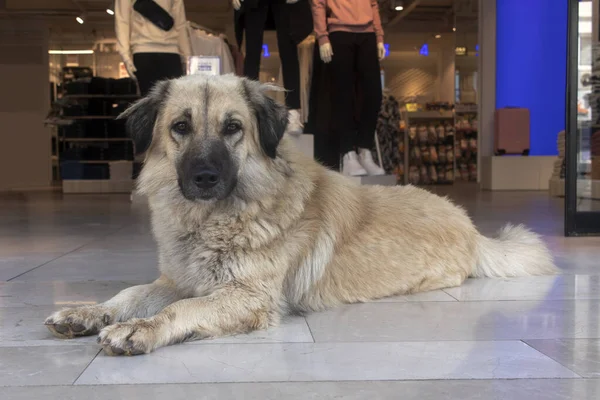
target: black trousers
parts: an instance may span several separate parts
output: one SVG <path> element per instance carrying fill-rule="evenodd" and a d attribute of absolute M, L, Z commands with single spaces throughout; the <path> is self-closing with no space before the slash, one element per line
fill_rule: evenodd
<path fill-rule="evenodd" d="M 291 109 L 301 109 L 300 94 L 300 81 L 299 62 L 296 43 L 290 33 L 289 26 L 289 7 L 286 3 L 272 2 L 261 0 L 257 8 L 248 9 L 245 13 L 245 38 L 246 56 L 244 62 L 244 75 L 251 79 L 258 80 L 261 60 L 264 30 L 268 15 L 271 11 L 276 28 L 278 46 L 282 69 L 284 85 L 288 91 L 286 97 L 286 106 Z"/>
<path fill-rule="evenodd" d="M 372 149 L 374 145 L 374 136 L 379 112 L 381 107 L 382 93 L 377 44 L 375 33 L 331 32 L 329 36 L 333 52 L 331 64 L 334 96 L 332 114 L 332 129 L 335 135 L 340 138 L 340 153 L 344 154 L 356 148 Z M 360 109 L 357 122 L 354 117 L 354 107 L 356 99 L 355 78 L 361 95 Z"/>
<path fill-rule="evenodd" d="M 133 60 L 136 70 L 136 76 L 140 90 L 142 96 L 146 96 L 154 85 L 159 81 L 167 79 L 171 79 L 180 77 L 184 75 L 183 67 L 180 55 L 173 53 L 137 53 L 133 55 Z"/>

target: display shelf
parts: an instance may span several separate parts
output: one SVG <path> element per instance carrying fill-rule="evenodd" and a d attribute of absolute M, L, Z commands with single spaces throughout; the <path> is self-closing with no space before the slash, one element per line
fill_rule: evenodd
<path fill-rule="evenodd" d="M 139 98 L 138 94 L 134 95 L 133 94 L 129 95 L 120 95 L 98 94 L 74 94 L 70 95 L 64 95 L 60 98 L 65 99 L 105 99 L 110 100 L 112 99 L 117 100 L 121 99 L 122 100 L 135 100 Z"/>
<path fill-rule="evenodd" d="M 108 179 L 106 180 L 63 180 L 62 184 L 63 186 L 63 193 L 73 194 L 77 193 L 81 194 L 86 193 L 131 193 L 134 186 L 134 182 L 132 179 L 124 180 L 112 180 Z"/>
<path fill-rule="evenodd" d="M 467 104 L 465 105 L 457 104 L 455 111 L 455 128 L 456 132 L 455 147 L 456 180 L 476 182 L 478 178 L 477 156 L 478 150 L 477 107 L 473 104 Z"/>
<path fill-rule="evenodd" d="M 454 117 L 453 111 L 439 111 L 432 110 L 428 111 L 424 111 L 404 112 L 406 118 L 411 120 L 426 119 L 449 119 Z"/>
<path fill-rule="evenodd" d="M 116 119 L 116 116 L 91 115 L 84 115 L 82 116 L 65 116 L 61 117 L 66 121 L 89 120 L 112 120 Z"/>
<path fill-rule="evenodd" d="M 452 184 L 455 179 L 455 169 L 454 160 L 455 150 L 454 111 L 424 111 L 408 112 L 404 111 L 403 116 L 405 123 L 405 144 L 404 149 L 405 169 L 404 184 L 425 185 Z"/>
<path fill-rule="evenodd" d="M 126 135 L 123 121 L 115 121 L 118 115 L 140 96 L 136 95 L 137 87 L 133 80 L 114 80 L 96 77 L 76 81 L 62 82 L 65 90 L 59 101 L 53 104 L 52 111 L 45 123 L 55 126 L 56 135 L 52 143 L 57 147 L 52 162 L 55 166 L 57 178 L 62 181 L 63 193 L 112 193 L 131 192 L 133 185 L 133 142 Z"/>
<path fill-rule="evenodd" d="M 122 142 L 127 141 L 125 142 L 129 142 L 132 140 L 129 138 L 61 138 L 60 141 L 67 142 Z"/>

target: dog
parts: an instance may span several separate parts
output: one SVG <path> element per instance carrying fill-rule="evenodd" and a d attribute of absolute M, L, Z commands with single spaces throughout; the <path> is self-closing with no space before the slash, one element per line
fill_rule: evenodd
<path fill-rule="evenodd" d="M 478 232 L 464 210 L 447 199 L 413 186 L 361 186 L 298 152 L 286 134 L 287 110 L 267 95 L 274 87 L 231 75 L 217 76 L 194 75 L 158 83 L 150 94 L 121 114 L 138 153 L 146 153 L 145 163 L 138 180 L 138 190 L 148 198 L 161 275 L 154 283 L 127 288 L 105 303 L 57 311 L 44 322 L 55 337 L 68 338 L 99 333 L 98 340 L 107 355 L 135 355 L 148 353 L 162 346 L 194 340 L 246 333 L 275 326 L 285 314 L 314 312 L 348 303 L 366 302 L 380 298 L 459 286 L 468 277 L 513 277 L 556 273 L 552 256 L 539 236 L 522 226 L 506 226 L 496 238 L 486 238 Z"/>

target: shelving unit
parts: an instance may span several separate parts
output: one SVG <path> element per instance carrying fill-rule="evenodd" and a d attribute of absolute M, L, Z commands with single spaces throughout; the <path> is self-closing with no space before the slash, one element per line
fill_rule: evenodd
<path fill-rule="evenodd" d="M 405 166 L 404 183 L 417 185 L 450 184 L 454 183 L 455 167 L 454 163 L 455 147 L 454 116 L 453 111 L 416 111 L 412 112 L 404 111 L 403 116 L 405 123 Z"/>
<path fill-rule="evenodd" d="M 477 168 L 478 136 L 477 109 L 476 104 L 457 104 L 455 109 L 456 149 L 455 155 L 456 163 L 456 180 L 477 182 Z"/>
<path fill-rule="evenodd" d="M 54 126 L 52 160 L 55 172 L 55 180 L 61 180 L 63 193 L 131 193 L 133 186 L 134 163 L 135 163 L 133 143 L 126 135 L 124 122 L 115 119 L 131 103 L 140 97 L 132 91 L 137 91 L 134 82 L 111 80 L 100 78 L 89 78 L 84 81 L 70 82 L 75 84 L 70 87 L 77 93 L 69 93 L 69 81 L 64 85 L 66 93 L 62 95 L 54 106 L 56 113 L 45 122 Z M 112 87 L 118 87 L 118 93 L 110 93 Z M 92 93 L 79 93 L 88 90 Z M 106 91 L 106 93 L 97 93 L 97 91 Z M 122 93 L 130 90 L 130 93 Z"/>

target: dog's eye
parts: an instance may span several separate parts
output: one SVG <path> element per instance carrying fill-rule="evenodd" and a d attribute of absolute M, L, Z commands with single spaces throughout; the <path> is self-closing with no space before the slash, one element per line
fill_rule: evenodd
<path fill-rule="evenodd" d="M 228 123 L 225 129 L 225 133 L 228 134 L 232 134 L 237 133 L 240 129 L 241 131 L 241 124 L 240 124 L 237 122 L 232 122 Z"/>
<path fill-rule="evenodd" d="M 187 122 L 177 122 L 179 123 L 175 123 L 172 128 L 173 131 L 178 134 L 183 135 L 187 134 L 189 131 L 189 126 Z"/>

